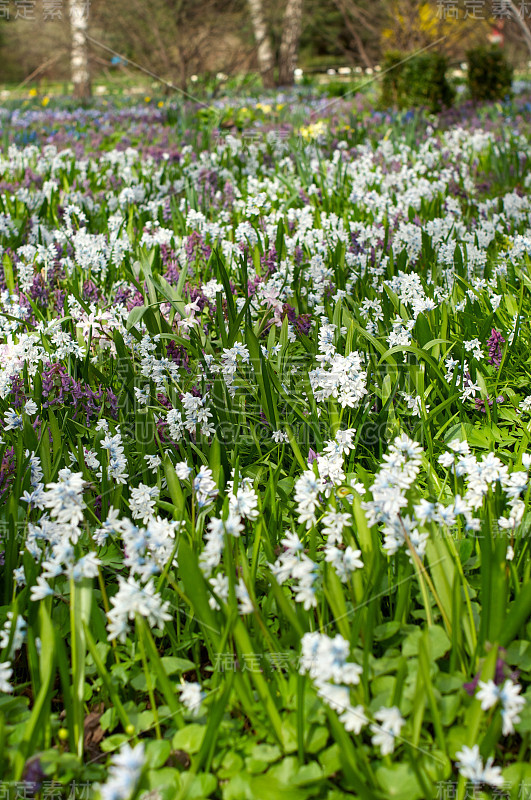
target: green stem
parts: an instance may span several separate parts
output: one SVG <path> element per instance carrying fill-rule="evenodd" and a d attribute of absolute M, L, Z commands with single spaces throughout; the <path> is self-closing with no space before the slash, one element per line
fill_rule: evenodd
<path fill-rule="evenodd" d="M 151 676 L 148 667 L 144 641 L 144 629 L 142 625 L 138 626 L 140 635 L 139 636 L 139 643 L 148 692 L 150 699 L 151 708 L 153 712 L 156 735 L 157 739 L 161 739 L 162 738 L 159 720 L 158 711 L 156 704 Z"/>

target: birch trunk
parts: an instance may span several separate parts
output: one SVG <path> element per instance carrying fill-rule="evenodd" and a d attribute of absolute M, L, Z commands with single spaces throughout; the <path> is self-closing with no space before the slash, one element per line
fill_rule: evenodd
<path fill-rule="evenodd" d="M 91 93 L 90 75 L 89 71 L 87 34 L 88 24 L 88 0 L 69 0 L 69 10 L 71 30 L 71 73 L 74 98 L 83 99 L 90 97 Z"/>
<path fill-rule="evenodd" d="M 520 28 L 525 42 L 531 54 L 531 33 L 523 17 L 518 8 L 512 0 L 507 0 L 507 4 L 511 10 L 516 22 Z"/>
<path fill-rule="evenodd" d="M 294 73 L 297 63 L 298 49 L 302 23 L 303 0 L 287 0 L 286 10 L 284 14 L 282 35 L 279 56 L 279 85 L 283 86 L 292 85 L 294 82 Z"/>
<path fill-rule="evenodd" d="M 274 86 L 274 57 L 270 39 L 265 20 L 262 0 L 248 0 L 248 5 L 255 39 L 257 47 L 257 54 L 259 69 L 262 79 L 265 88 L 270 88 Z"/>

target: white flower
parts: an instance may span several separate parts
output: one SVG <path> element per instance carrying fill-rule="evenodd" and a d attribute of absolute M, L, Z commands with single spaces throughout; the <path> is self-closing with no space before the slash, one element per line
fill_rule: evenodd
<path fill-rule="evenodd" d="M 227 576 L 221 573 L 208 580 L 215 594 L 223 601 L 227 602 L 229 594 L 229 581 Z M 215 597 L 209 597 L 209 606 L 214 610 L 220 610 L 220 606 Z"/>
<path fill-rule="evenodd" d="M 251 520 L 257 519 L 259 513 L 257 508 L 258 504 L 258 498 L 254 489 L 250 488 L 239 487 L 235 497 L 233 493 L 229 495 L 230 508 L 232 513 Z"/>
<path fill-rule="evenodd" d="M 93 578 L 97 576 L 101 563 L 100 559 L 96 557 L 94 553 L 90 552 L 78 560 L 68 572 L 72 577 L 74 581 L 78 581 L 84 578 Z"/>
<path fill-rule="evenodd" d="M 309 372 L 309 376 L 311 387 L 317 402 L 323 402 L 331 397 L 336 398 L 341 406 L 353 408 L 357 407 L 367 392 L 366 386 L 367 374 L 362 368 L 362 361 L 359 352 L 351 352 L 346 358 L 335 352 L 335 346 L 331 343 L 326 343 L 322 340 L 319 344 L 322 354 L 317 357 L 323 366 Z"/>
<path fill-rule="evenodd" d="M 316 681 L 317 691 L 318 696 L 322 698 L 330 708 L 340 714 L 348 709 L 350 704 L 350 691 L 347 686 L 339 685 L 335 685 L 331 683 Z"/>
<path fill-rule="evenodd" d="M 135 397 L 140 406 L 143 406 L 148 404 L 150 392 L 150 388 L 149 384 L 147 384 L 141 388 L 137 387 L 134 387 L 134 391 Z"/>
<path fill-rule="evenodd" d="M 13 408 L 9 408 L 9 410 L 5 412 L 4 419 L 4 430 L 7 431 L 11 430 L 22 429 L 23 425 L 23 419 Z"/>
<path fill-rule="evenodd" d="M 299 538 L 297 534 L 292 532 L 287 532 L 285 536 L 280 543 L 286 550 L 288 552 L 292 554 L 303 551 L 303 545 Z"/>
<path fill-rule="evenodd" d="M 224 522 L 224 526 L 227 533 L 237 539 L 244 530 L 244 525 L 241 520 L 240 514 L 234 513 L 233 508 L 229 508 L 229 513 L 227 518 Z"/>
<path fill-rule="evenodd" d="M 17 586 L 17 587 L 21 587 L 25 586 L 26 581 L 24 567 L 22 566 L 13 570 L 13 578 Z"/>
<path fill-rule="evenodd" d="M 145 762 L 144 742 L 140 742 L 133 748 L 127 743 L 123 744 L 118 754 L 114 755 L 111 760 L 111 766 L 108 773 L 107 783 L 98 787 L 100 792 L 101 800 L 128 800 L 134 793 L 140 778 Z"/>
<path fill-rule="evenodd" d="M 145 525 L 153 514 L 155 503 L 155 499 L 159 496 L 159 491 L 158 487 L 149 487 L 141 482 L 138 487 L 131 489 L 131 497 L 129 502 L 131 513 L 133 519 L 141 519 Z"/>
<path fill-rule="evenodd" d="M 13 692 L 13 688 L 9 682 L 12 676 L 13 672 L 10 661 L 6 661 L 4 662 L 0 662 L 0 692 L 5 693 L 9 693 Z"/>
<path fill-rule="evenodd" d="M 239 603 L 239 613 L 245 615 L 253 613 L 254 607 L 243 579 L 240 578 L 235 588 L 235 592 Z"/>
<path fill-rule="evenodd" d="M 362 704 L 354 707 L 350 706 L 340 715 L 340 720 L 347 731 L 359 735 L 363 727 L 368 724 L 369 720 L 366 715 Z"/>
<path fill-rule="evenodd" d="M 38 408 L 37 404 L 33 400 L 29 399 L 25 404 L 24 407 L 24 411 L 27 415 L 31 416 L 37 412 Z"/>
<path fill-rule="evenodd" d="M 299 517 L 299 524 L 305 523 L 308 531 L 317 520 L 315 513 L 317 507 L 319 494 L 324 491 L 325 483 L 322 479 L 316 477 L 312 470 L 306 470 L 298 479 L 295 485 L 295 500 Z"/>
<path fill-rule="evenodd" d="M 36 585 L 31 587 L 30 598 L 31 602 L 36 602 L 54 594 L 53 590 L 51 588 L 46 581 L 43 576 L 38 576 Z"/>
<path fill-rule="evenodd" d="M 438 461 L 443 467 L 448 468 L 454 463 L 455 457 L 452 453 L 444 453 L 439 456 Z"/>
<path fill-rule="evenodd" d="M 187 709 L 195 715 L 199 714 L 202 701 L 205 695 L 202 691 L 199 683 L 195 682 L 190 682 L 178 687 L 180 694 L 180 700 Z"/>
<path fill-rule="evenodd" d="M 83 510 L 86 506 L 83 499 L 84 480 L 82 472 L 72 473 L 67 467 L 59 471 L 59 481 L 47 485 L 43 500 L 45 507 L 50 508 L 50 515 L 60 523 L 68 526 L 72 529 L 73 539 L 78 536 L 79 532 L 74 530 L 83 519 Z"/>
<path fill-rule="evenodd" d="M 344 551 L 343 562 L 346 570 L 350 573 L 354 572 L 357 569 L 361 569 L 364 565 L 361 559 L 361 550 L 354 550 L 351 546 L 347 546 L 346 550 Z"/>
<path fill-rule="evenodd" d="M 217 494 L 217 488 L 215 483 L 212 478 L 212 469 L 203 466 L 197 474 L 193 482 L 193 487 L 196 494 L 197 501 L 199 506 L 202 507 L 213 501 Z"/>
<path fill-rule="evenodd" d="M 414 512 L 415 516 L 419 523 L 424 524 L 431 522 L 434 517 L 436 507 L 434 503 L 430 502 L 425 499 L 422 499 L 419 504 L 414 506 Z"/>
<path fill-rule="evenodd" d="M 458 770 L 463 777 L 471 781 L 474 785 L 487 784 L 492 786 L 499 787 L 503 785 L 503 778 L 501 774 L 501 768 L 493 765 L 493 759 L 489 758 L 484 767 L 480 754 L 479 747 L 476 743 L 472 748 L 465 746 L 456 755 Z"/>
<path fill-rule="evenodd" d="M 224 545 L 224 539 L 225 525 L 223 520 L 219 518 L 212 518 L 207 526 L 207 532 L 205 536 L 206 544 L 199 557 L 199 566 L 206 578 L 211 574 L 212 570 L 219 565 Z"/>
<path fill-rule="evenodd" d="M 349 526 L 352 521 L 351 514 L 329 510 L 323 517 L 322 521 L 324 526 L 323 529 L 323 535 L 328 537 L 328 543 L 333 544 L 339 544 L 342 540 L 342 534 L 343 528 Z"/>
<path fill-rule="evenodd" d="M 7 657 L 12 657 L 21 647 L 25 639 L 26 633 L 26 622 L 23 617 L 19 614 L 16 619 L 15 629 L 11 649 Z M 2 649 L 7 647 L 12 633 L 13 617 L 13 612 L 9 611 L 7 614 L 7 619 L 3 629 L 0 633 L 0 648 Z"/>
<path fill-rule="evenodd" d="M 180 461 L 175 466 L 175 470 L 177 477 L 181 480 L 186 480 L 189 476 L 192 470 L 185 461 Z"/>
<path fill-rule="evenodd" d="M 479 360 L 483 358 L 483 354 L 481 348 L 481 342 L 477 338 L 467 341 L 463 341 L 463 344 L 467 352 L 471 352 L 475 358 Z"/>
<path fill-rule="evenodd" d="M 302 582 L 296 587 L 294 587 L 295 597 L 295 601 L 303 604 L 304 609 L 308 610 L 313 607 L 317 607 L 317 599 L 315 589 L 312 583 L 306 582 Z"/>
<path fill-rule="evenodd" d="M 156 455 L 152 455 L 146 454 L 144 457 L 150 470 L 156 472 L 158 467 L 162 464 L 160 456 Z"/>
<path fill-rule="evenodd" d="M 499 696 L 499 690 L 493 680 L 489 680 L 488 682 L 479 681 L 479 689 L 475 697 L 481 702 L 481 707 L 483 710 L 487 710 L 494 706 L 498 702 Z"/>
<path fill-rule="evenodd" d="M 383 707 L 374 714 L 374 718 L 382 724 L 379 725 L 375 723 L 371 724 L 370 728 L 373 734 L 372 739 L 373 746 L 379 746 L 382 755 L 388 755 L 394 751 L 395 745 L 395 739 L 399 734 L 405 722 L 397 706 L 390 707 L 392 708 Z"/>
<path fill-rule="evenodd" d="M 109 451 L 109 463 L 107 468 L 108 476 L 118 483 L 124 485 L 127 481 L 127 460 L 125 456 L 124 448 L 120 432 L 118 430 L 112 438 L 108 432 L 101 443 L 101 447 Z"/>
<path fill-rule="evenodd" d="M 503 705 L 502 716 L 503 725 L 502 730 L 503 735 L 507 736 L 514 733 L 514 724 L 520 723 L 520 714 L 526 703 L 525 697 L 520 696 L 521 685 L 512 681 L 508 678 L 500 689 L 500 699 Z"/>
<path fill-rule="evenodd" d="M 156 593 L 152 579 L 143 587 L 138 584 L 132 576 L 125 580 L 122 576 L 118 576 L 119 587 L 118 591 L 111 599 L 112 608 L 108 614 L 108 621 L 109 639 L 117 638 L 124 643 L 128 629 L 127 620 L 134 620 L 137 613 L 147 619 L 151 628 L 157 627 L 162 628 L 165 621 L 171 620 L 171 616 L 168 612 L 169 602 L 163 602 L 160 596 Z"/>
<path fill-rule="evenodd" d="M 468 442 L 460 440 L 456 438 L 451 441 L 447 446 L 451 450 L 455 453 L 461 456 L 465 456 L 469 454 L 470 450 Z"/>
<path fill-rule="evenodd" d="M 328 682 L 353 685 L 358 684 L 363 670 L 359 665 L 347 661 L 350 648 L 349 644 L 339 633 L 333 638 L 315 632 L 305 634 L 301 641 L 301 653 L 299 671 L 303 674 L 307 673 L 321 686 Z"/>

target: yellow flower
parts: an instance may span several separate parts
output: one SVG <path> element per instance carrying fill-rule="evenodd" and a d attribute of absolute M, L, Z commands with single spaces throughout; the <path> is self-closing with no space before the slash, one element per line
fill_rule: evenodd
<path fill-rule="evenodd" d="M 151 101 L 151 97 L 146 95 L 144 99 L 146 103 L 149 103 Z"/>
<path fill-rule="evenodd" d="M 277 111 L 281 111 L 285 106 L 285 104 L 283 103 L 279 103 L 276 105 L 276 109 Z"/>
<path fill-rule="evenodd" d="M 42 100 L 42 105 L 45 107 L 49 104 L 50 100 L 51 99 L 47 96 L 45 96 Z"/>
<path fill-rule="evenodd" d="M 159 101 L 157 105 L 158 105 L 159 108 L 162 108 L 164 106 L 164 102 L 163 101 Z"/>
<path fill-rule="evenodd" d="M 298 131 L 302 138 L 306 140 L 316 139 L 321 135 L 325 134 L 327 129 L 326 123 L 322 120 L 318 120 L 316 123 L 301 127 Z"/>
<path fill-rule="evenodd" d="M 33 88 L 31 90 L 30 88 L 29 95 L 30 97 L 34 97 L 37 96 L 37 89 Z"/>

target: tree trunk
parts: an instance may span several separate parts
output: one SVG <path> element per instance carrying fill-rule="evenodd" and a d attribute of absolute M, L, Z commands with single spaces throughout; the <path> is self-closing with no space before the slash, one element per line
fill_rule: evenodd
<path fill-rule="evenodd" d="M 259 69 L 262 79 L 265 88 L 270 88 L 274 86 L 274 57 L 270 39 L 265 20 L 262 0 L 248 0 L 248 3 L 252 26 L 257 47 L 257 54 Z"/>
<path fill-rule="evenodd" d="M 512 0 L 507 0 L 507 4 L 511 10 L 516 22 L 520 28 L 525 42 L 531 54 L 531 34 L 523 17 L 518 8 Z"/>
<path fill-rule="evenodd" d="M 71 29 L 71 72 L 74 98 L 85 99 L 91 96 L 91 88 L 88 58 L 87 30 L 88 26 L 88 5 L 87 0 L 69 0 L 69 9 Z"/>
<path fill-rule="evenodd" d="M 302 20 L 303 0 L 287 0 L 286 8 L 283 20 L 283 28 L 279 56 L 279 85 L 284 86 L 288 86 L 294 84 L 294 73 L 297 63 L 298 50 L 302 24 Z"/>

